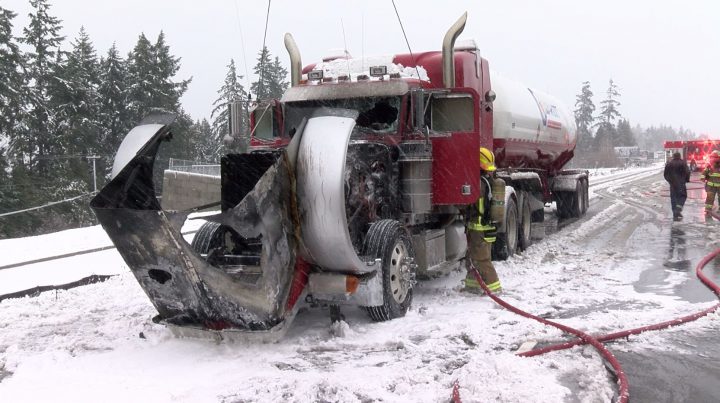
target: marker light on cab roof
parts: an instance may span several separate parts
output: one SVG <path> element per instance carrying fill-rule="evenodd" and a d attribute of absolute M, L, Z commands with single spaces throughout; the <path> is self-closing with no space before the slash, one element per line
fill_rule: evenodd
<path fill-rule="evenodd" d="M 308 79 L 311 80 L 318 80 L 318 81 L 322 79 L 324 74 L 323 75 L 323 70 L 313 70 L 308 73 Z"/>
<path fill-rule="evenodd" d="M 372 66 L 370 67 L 369 68 L 369 75 L 373 77 L 381 77 L 387 74 L 387 66 Z"/>

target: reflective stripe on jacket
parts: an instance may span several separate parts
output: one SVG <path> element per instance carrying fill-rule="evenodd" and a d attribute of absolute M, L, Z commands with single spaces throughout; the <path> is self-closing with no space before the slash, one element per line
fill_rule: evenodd
<path fill-rule="evenodd" d="M 481 179 L 481 197 L 479 198 L 475 209 L 469 209 L 469 219 L 467 227 L 469 231 L 479 231 L 485 233 L 484 240 L 489 243 L 495 242 L 496 239 L 495 234 L 496 227 L 490 222 L 489 215 L 489 207 L 492 200 L 491 186 L 487 178 L 483 176 Z"/>
<path fill-rule="evenodd" d="M 714 169 L 709 166 L 706 167 L 701 176 L 701 179 L 706 181 L 706 185 L 713 188 L 716 188 L 720 187 L 720 171 Z"/>

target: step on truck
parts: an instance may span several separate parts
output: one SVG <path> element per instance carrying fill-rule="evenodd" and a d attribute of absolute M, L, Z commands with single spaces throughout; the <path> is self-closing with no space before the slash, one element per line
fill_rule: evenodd
<path fill-rule="evenodd" d="M 179 332 L 201 330 L 250 333 L 271 333 L 286 330 L 302 300 L 330 306 L 353 305 L 361 307 L 376 322 L 404 316 L 410 306 L 416 282 L 463 266 L 467 249 L 464 209 L 478 200 L 480 188 L 479 147 L 495 150 L 498 177 L 505 181 L 504 213 L 493 249 L 494 259 L 506 259 L 531 245 L 533 229 L 545 219 L 544 208 L 554 202 L 560 218 L 580 217 L 588 208 L 588 172 L 561 169 L 572 159 L 577 136 L 572 114 L 557 99 L 494 73 L 473 41 L 455 42 L 466 23 L 466 13 L 446 32 L 441 50 L 361 59 L 344 56 L 303 67 L 298 46 L 289 33 L 284 40 L 290 56 L 291 86 L 280 99 L 257 105 L 250 114 L 250 144 L 247 152 L 226 154 L 221 161 L 221 212 L 210 216 L 189 244 L 179 231 L 189 212 L 162 210 L 152 180 L 153 163 L 161 142 L 171 139 L 171 117 L 150 116 L 126 136 L 115 159 L 111 182 L 90 202 L 98 218 L 158 312 L 157 319 Z M 236 118 L 242 109 L 235 104 L 230 109 Z"/>

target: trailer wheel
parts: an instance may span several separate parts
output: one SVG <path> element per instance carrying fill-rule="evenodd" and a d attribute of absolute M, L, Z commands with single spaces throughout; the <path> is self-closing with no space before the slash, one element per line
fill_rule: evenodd
<path fill-rule="evenodd" d="M 563 219 L 568 218 L 568 210 L 569 210 L 567 206 L 569 197 L 568 198 L 569 192 L 556 192 L 555 196 L 556 210 L 556 214 L 558 218 Z"/>
<path fill-rule="evenodd" d="M 522 206 L 520 217 L 519 234 L 519 246 L 521 250 L 526 250 L 530 246 L 531 242 L 531 230 L 532 216 L 529 201 L 526 196 L 523 201 Z"/>
<path fill-rule="evenodd" d="M 518 212 L 516 203 L 514 199 L 510 198 L 508 201 L 506 208 L 505 223 L 505 232 L 497 234 L 496 240 L 493 246 L 493 257 L 497 260 L 505 260 L 516 253 L 518 242 Z"/>
<path fill-rule="evenodd" d="M 584 187 L 581 180 L 577 180 L 575 192 L 569 195 L 570 203 L 570 216 L 577 218 L 581 217 L 583 213 L 583 207 L 585 199 L 584 192 Z"/>
<path fill-rule="evenodd" d="M 589 182 L 586 178 L 582 181 L 583 189 L 583 198 L 584 200 L 582 214 L 583 216 L 587 211 L 589 207 Z"/>
<path fill-rule="evenodd" d="M 575 218 L 579 217 L 583 214 L 583 210 L 587 197 L 584 191 L 585 187 L 583 185 L 581 180 L 576 181 L 576 189 L 572 192 L 557 192 L 556 197 L 556 213 L 559 218 L 563 219 L 572 217 Z"/>
<path fill-rule="evenodd" d="M 386 219 L 377 221 L 370 226 L 364 244 L 364 255 L 381 259 L 382 271 L 383 305 L 362 307 L 373 321 L 384 321 L 404 316 L 411 304 L 415 279 L 414 251 L 410 237 L 398 221 Z"/>

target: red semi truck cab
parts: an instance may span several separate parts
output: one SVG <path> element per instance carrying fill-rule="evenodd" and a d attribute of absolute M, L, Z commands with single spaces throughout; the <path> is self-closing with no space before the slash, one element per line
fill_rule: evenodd
<path fill-rule="evenodd" d="M 382 321 L 404 316 L 411 303 L 417 278 L 429 278 L 463 267 L 467 253 L 465 213 L 480 197 L 479 147 L 494 149 L 499 180 L 493 180 L 493 198 L 502 199 L 493 210 L 497 233 L 492 256 L 501 260 L 530 245 L 532 239 L 543 234 L 546 204 L 555 203 L 558 217 L 581 217 L 588 208 L 588 172 L 583 170 L 561 170 L 573 155 L 576 137 L 572 113 L 554 98 L 493 73 L 473 42 L 454 45 L 466 22 L 466 13 L 446 32 L 441 51 L 397 55 L 381 58 L 337 59 L 302 67 L 300 52 L 291 35 L 284 37 L 290 57 L 291 86 L 279 100 L 265 101 L 251 112 L 249 152 L 226 154 L 221 160 L 221 213 L 208 217 L 189 245 L 182 236 L 179 225 L 187 216 L 187 211 L 164 211 L 152 191 L 152 166 L 161 142 L 170 139 L 170 119 L 150 116 L 128 134 L 118 154 L 130 156 L 91 204 L 99 219 L 158 311 L 157 320 L 182 328 L 181 334 L 199 329 L 283 332 L 303 300 L 333 306 L 344 304 L 362 307 L 374 321 Z M 231 136 L 238 139 L 241 108 L 235 103 L 230 109 Z"/>

